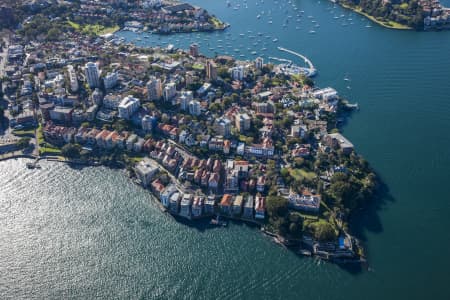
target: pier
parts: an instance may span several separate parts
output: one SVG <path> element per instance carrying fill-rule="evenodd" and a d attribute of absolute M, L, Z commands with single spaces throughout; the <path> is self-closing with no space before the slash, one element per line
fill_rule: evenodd
<path fill-rule="evenodd" d="M 283 59 L 275 57 L 269 57 L 269 59 L 272 59 L 287 63 L 281 66 L 281 69 L 286 72 L 290 74 L 302 73 L 306 76 L 311 77 L 317 75 L 317 70 L 314 66 L 312 62 L 305 56 L 301 54 L 291 50 L 281 47 L 276 47 L 281 51 L 286 52 L 301 58 L 308 66 L 309 67 L 299 67 L 294 65 L 291 60 Z"/>

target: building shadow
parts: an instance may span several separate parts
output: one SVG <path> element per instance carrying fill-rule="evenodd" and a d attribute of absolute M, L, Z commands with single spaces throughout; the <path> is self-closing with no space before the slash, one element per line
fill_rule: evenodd
<path fill-rule="evenodd" d="M 204 232 L 211 229 L 218 228 L 227 230 L 226 229 L 229 227 L 221 227 L 215 226 L 210 224 L 210 218 L 206 218 L 191 220 L 185 218 L 180 216 L 171 215 L 177 222 L 184 225 L 188 227 L 196 230 L 200 232 Z"/>

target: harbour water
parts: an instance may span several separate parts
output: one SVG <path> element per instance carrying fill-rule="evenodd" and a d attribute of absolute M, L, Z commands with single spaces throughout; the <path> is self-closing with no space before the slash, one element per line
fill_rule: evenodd
<path fill-rule="evenodd" d="M 418 32 L 387 30 L 369 22 L 358 15 L 325 1 L 257 1 L 232 1 L 229 9 L 224 1 L 191 0 L 232 25 L 223 32 L 143 38 L 139 45 L 173 44 L 177 47 L 186 47 L 192 42 L 200 43 L 201 52 L 210 55 L 228 53 L 250 59 L 260 55 L 296 59 L 276 49 L 281 46 L 306 55 L 320 72 L 315 80 L 319 86 L 334 86 L 352 102 L 358 102 L 361 110 L 353 115 L 344 128 L 344 133 L 377 171 L 390 192 L 373 207 L 364 210 L 356 221 L 366 244 L 370 270 L 353 270 L 297 256 L 273 243 L 256 229 L 237 223 L 224 228 L 209 228 L 204 224 L 193 225 L 179 223 L 158 208 L 148 193 L 129 181 L 122 171 L 99 168 L 72 169 L 64 164 L 42 162 L 41 170 L 26 170 L 26 160 L 12 160 L 0 163 L 0 295 L 7 299 L 115 298 L 164 299 L 429 299 L 449 299 L 450 257 L 450 206 L 449 202 L 450 130 L 450 32 Z M 298 23 L 292 4 L 304 12 Z M 121 31 L 121 35 L 133 41 L 138 35 Z M 216 46 L 232 44 L 227 52 Z M 258 32 L 267 41 L 258 43 Z M 267 16 L 270 10 L 272 25 Z"/>

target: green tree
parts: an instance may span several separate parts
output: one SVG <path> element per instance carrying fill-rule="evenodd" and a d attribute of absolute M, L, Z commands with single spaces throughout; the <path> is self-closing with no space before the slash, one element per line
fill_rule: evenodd
<path fill-rule="evenodd" d="M 280 173 L 283 178 L 287 178 L 290 174 L 289 175 L 289 170 L 286 168 L 282 168 L 280 171 Z"/>
<path fill-rule="evenodd" d="M 314 236 L 317 240 L 321 241 L 325 241 L 334 240 L 336 237 L 336 232 L 332 225 L 328 222 L 323 221 L 319 221 L 314 228 Z"/>
<path fill-rule="evenodd" d="M 230 78 L 230 75 L 227 68 L 221 67 L 222 68 L 218 68 L 217 73 L 217 75 L 223 79 Z"/>
<path fill-rule="evenodd" d="M 130 123 L 123 119 L 120 119 L 116 121 L 112 126 L 114 129 L 115 130 L 121 132 L 121 131 L 130 130 L 131 126 L 130 127 Z"/>
<path fill-rule="evenodd" d="M 55 41 L 58 40 L 61 35 L 61 33 L 59 29 L 54 27 L 50 29 L 47 34 L 47 39 L 51 41 Z"/>
<path fill-rule="evenodd" d="M 269 217 L 275 219 L 280 218 L 284 218 L 288 212 L 288 200 L 282 197 L 278 196 L 268 196 L 267 199 L 267 204 L 266 206 Z"/>
<path fill-rule="evenodd" d="M 224 97 L 222 102 L 223 108 L 224 109 L 226 109 L 230 107 L 233 102 L 232 98 L 230 97 Z"/>
<path fill-rule="evenodd" d="M 216 113 L 220 111 L 221 109 L 221 108 L 220 104 L 216 103 L 212 103 L 211 105 L 210 103 L 209 109 L 211 112 Z"/>
<path fill-rule="evenodd" d="M 28 147 L 29 147 L 30 142 L 30 138 L 28 137 L 22 137 L 16 144 L 16 146 L 20 149 L 24 149 Z"/>
<path fill-rule="evenodd" d="M 300 228 L 302 228 L 296 223 L 290 223 L 289 228 L 289 232 L 293 235 L 299 235 L 301 232 Z"/>
<path fill-rule="evenodd" d="M 82 149 L 80 145 L 78 144 L 69 143 L 62 147 L 61 152 L 62 155 L 68 158 L 79 158 Z"/>

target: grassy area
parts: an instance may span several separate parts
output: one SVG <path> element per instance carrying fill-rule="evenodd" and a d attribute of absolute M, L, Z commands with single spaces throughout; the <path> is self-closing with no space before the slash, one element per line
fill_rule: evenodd
<path fill-rule="evenodd" d="M 302 83 L 303 81 L 303 79 L 301 75 L 297 74 L 293 74 L 292 73 L 291 78 L 295 80 L 294 81 Z"/>
<path fill-rule="evenodd" d="M 244 142 L 245 143 L 247 139 L 247 136 L 246 136 L 242 134 L 240 134 L 238 138 L 240 142 Z"/>
<path fill-rule="evenodd" d="M 393 29 L 406 30 L 411 30 L 412 28 L 406 25 L 401 24 L 393 21 L 384 21 L 386 22 L 382 22 L 385 27 Z"/>
<path fill-rule="evenodd" d="M 46 142 L 45 146 L 41 146 L 39 149 L 40 155 L 61 155 L 61 150 L 58 148 L 54 147 L 54 146 L 47 143 Z"/>
<path fill-rule="evenodd" d="M 30 136 L 34 136 L 34 129 L 30 129 L 26 130 L 16 130 L 12 131 L 13 134 L 20 137 Z"/>
<path fill-rule="evenodd" d="M 67 22 L 70 26 L 76 30 L 80 30 L 81 29 L 81 25 L 72 21 L 68 20 L 70 21 L 67 21 Z"/>
<path fill-rule="evenodd" d="M 296 211 L 291 211 L 290 214 L 293 215 L 297 215 L 303 218 L 303 219 L 307 219 L 313 221 L 318 221 L 319 219 L 319 217 L 317 215 L 309 214 L 302 212 L 303 213 Z"/>
<path fill-rule="evenodd" d="M 42 125 L 40 123 L 39 126 L 37 130 L 37 141 L 39 145 L 39 154 L 42 155 L 59 155 L 61 154 L 61 150 L 57 147 L 53 145 L 52 145 L 44 140 Z"/>
<path fill-rule="evenodd" d="M 45 141 L 44 139 L 42 126 L 40 123 L 39 126 L 37 130 L 37 141 L 39 145 L 42 145 Z"/>
<path fill-rule="evenodd" d="M 297 180 L 300 180 L 304 178 L 311 180 L 315 178 L 316 176 L 317 175 L 313 172 L 309 172 L 303 169 L 299 169 L 289 168 L 289 174 L 294 178 Z"/>
<path fill-rule="evenodd" d="M 225 25 L 224 23 L 217 18 L 215 17 L 211 17 L 210 20 L 216 29 L 223 29 Z"/>
<path fill-rule="evenodd" d="M 346 4 L 340 3 L 341 6 L 348 9 L 352 10 L 357 13 L 364 16 L 374 22 L 384 27 L 392 29 L 405 30 L 411 30 L 412 28 L 406 25 L 401 24 L 394 21 L 382 20 L 380 20 L 362 11 L 361 7 L 357 6 L 351 6 Z"/>
<path fill-rule="evenodd" d="M 110 27 L 106 27 L 102 25 L 96 24 L 92 24 L 82 25 L 69 20 L 69 21 L 66 22 L 73 28 L 78 31 L 80 31 L 86 34 L 98 35 L 102 35 L 110 33 L 114 33 L 114 32 L 119 30 L 121 28 L 118 26 Z"/>
<path fill-rule="evenodd" d="M 120 28 L 119 26 L 109 27 L 105 27 L 101 25 L 87 25 L 83 28 L 83 32 L 88 34 L 91 33 L 95 34 L 96 35 L 103 35 L 113 33 L 119 30 Z"/>
<path fill-rule="evenodd" d="M 330 222 L 324 219 L 318 218 L 320 219 L 314 220 L 308 219 L 304 221 L 305 226 L 310 228 L 314 231 L 320 230 L 320 228 L 323 228 L 329 226 L 331 227 L 333 232 L 334 238 L 337 238 L 339 230 L 333 222 Z"/>
<path fill-rule="evenodd" d="M 193 69 L 201 71 L 204 69 L 204 65 L 202 64 L 194 64 L 192 67 Z"/>
<path fill-rule="evenodd" d="M 138 154 L 140 153 L 134 154 L 135 153 L 131 154 L 127 154 L 129 158 L 133 163 L 134 164 L 136 164 L 142 160 L 146 156 L 143 154 Z"/>

